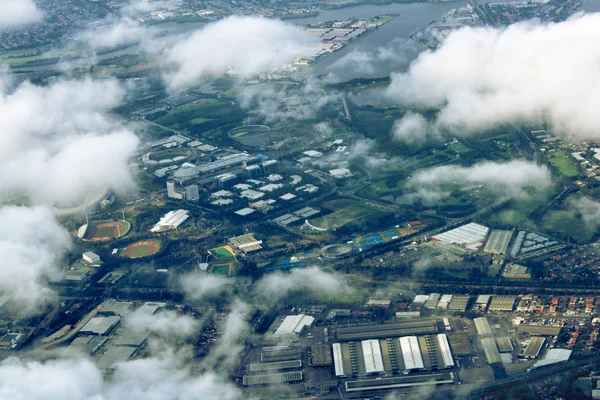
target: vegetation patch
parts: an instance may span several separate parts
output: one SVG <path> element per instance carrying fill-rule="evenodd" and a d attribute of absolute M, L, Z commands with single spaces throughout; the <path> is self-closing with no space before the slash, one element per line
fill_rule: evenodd
<path fill-rule="evenodd" d="M 133 259 L 138 258 L 148 257 L 153 255 L 157 253 L 160 248 L 160 241 L 156 240 L 143 240 L 131 244 L 125 248 L 123 255 L 124 257 Z"/>

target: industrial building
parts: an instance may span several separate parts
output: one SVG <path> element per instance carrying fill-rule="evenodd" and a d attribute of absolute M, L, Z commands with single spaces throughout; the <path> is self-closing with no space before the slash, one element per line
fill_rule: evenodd
<path fill-rule="evenodd" d="M 399 340 L 402 353 L 402 357 L 404 362 L 405 369 L 406 371 L 423 369 L 424 367 L 423 361 L 416 336 L 409 336 L 405 337 L 401 337 Z"/>
<path fill-rule="evenodd" d="M 235 211 L 235 215 L 236 214 L 243 217 L 247 216 L 257 211 L 251 208 L 246 207 L 239 210 Z"/>
<path fill-rule="evenodd" d="M 84 336 L 79 336 L 73 340 L 69 346 L 77 349 L 81 352 L 88 355 L 94 355 L 108 340 L 108 338 L 100 336 L 92 335 L 88 335 Z"/>
<path fill-rule="evenodd" d="M 503 337 L 499 338 L 495 338 L 498 349 L 500 353 L 509 353 L 513 351 L 514 349 L 510 338 L 508 337 Z"/>
<path fill-rule="evenodd" d="M 413 335 L 422 335 L 438 333 L 438 329 L 434 319 L 422 319 L 421 320 L 395 323 L 375 324 L 361 325 L 337 329 L 337 339 L 340 341 L 349 341 L 386 338 Z"/>
<path fill-rule="evenodd" d="M 232 154 L 222 157 L 215 161 L 204 164 L 197 167 L 198 171 L 203 174 L 220 171 L 225 169 L 230 168 L 241 166 L 246 167 L 247 164 L 255 163 L 259 161 L 259 157 L 251 156 L 245 153 L 239 153 L 237 154 Z"/>
<path fill-rule="evenodd" d="M 441 297 L 442 296 L 438 293 L 433 293 L 428 296 L 428 297 L 424 304 L 425 307 L 431 309 L 435 309 Z"/>
<path fill-rule="evenodd" d="M 304 330 L 304 329 L 312 327 L 315 321 L 314 317 L 302 314 L 287 316 L 279 327 L 274 333 L 276 336 L 285 335 L 300 335 Z"/>
<path fill-rule="evenodd" d="M 261 354 L 261 362 L 266 363 L 273 362 L 288 361 L 300 359 L 301 355 L 300 351 L 296 348 L 288 346 L 272 346 L 268 347 L 263 347 Z"/>
<path fill-rule="evenodd" d="M 437 308 L 442 310 L 446 310 L 448 307 L 448 306 L 452 299 L 453 295 L 445 294 L 443 295 L 442 295 L 437 305 Z"/>
<path fill-rule="evenodd" d="M 489 230 L 489 228 L 475 223 L 471 223 L 435 236 L 432 239 L 437 242 L 448 245 L 456 245 L 472 251 L 477 251 L 482 247 Z"/>
<path fill-rule="evenodd" d="M 332 348 L 334 363 L 335 372 L 336 376 L 341 377 L 346 375 L 344 367 L 344 361 L 343 363 L 341 344 L 339 343 L 334 343 L 333 345 L 332 343 Z"/>
<path fill-rule="evenodd" d="M 492 230 L 484 248 L 484 252 L 492 254 L 505 255 L 507 252 L 508 247 L 513 235 L 513 230 Z"/>
<path fill-rule="evenodd" d="M 375 390 L 385 390 L 425 386 L 429 386 L 445 384 L 451 384 L 455 382 L 454 373 L 450 372 L 440 372 L 435 374 L 413 375 L 396 377 L 351 381 L 345 382 L 345 388 L 347 392 L 353 392 Z"/>
<path fill-rule="evenodd" d="M 486 357 L 488 363 L 490 364 L 497 363 L 501 363 L 502 361 L 500 354 L 497 347 L 495 339 L 492 337 L 481 338 L 481 343 L 483 347 Z"/>
<path fill-rule="evenodd" d="M 446 334 L 438 334 L 437 337 L 439 349 L 441 353 L 442 357 L 442 364 L 444 368 L 453 368 L 455 365 L 449 343 Z"/>
<path fill-rule="evenodd" d="M 447 311 L 460 312 L 465 312 L 467 308 L 470 298 L 469 296 L 465 295 L 454 295 L 447 308 L 449 310 Z"/>
<path fill-rule="evenodd" d="M 101 261 L 100 257 L 96 254 L 90 251 L 89 251 L 82 254 L 82 258 L 87 264 L 91 264 L 90 265 L 99 263 Z"/>
<path fill-rule="evenodd" d="M 295 382 L 302 381 L 303 377 L 303 373 L 300 371 L 296 371 L 292 372 L 288 372 L 272 374 L 256 375 L 247 375 L 243 376 L 243 386 L 253 386 Z"/>
<path fill-rule="evenodd" d="M 301 368 L 302 366 L 302 360 L 292 360 L 290 361 L 286 361 L 266 363 L 255 363 L 249 365 L 249 371 L 253 372 L 278 371 L 283 370 Z"/>
<path fill-rule="evenodd" d="M 351 177 L 354 175 L 352 173 L 349 169 L 345 168 L 336 168 L 338 169 L 333 169 L 329 171 L 330 175 L 336 179 L 341 179 Z"/>
<path fill-rule="evenodd" d="M 476 318 L 472 321 L 474 321 L 477 332 L 479 336 L 493 335 L 488 319 L 485 317 L 478 317 L 480 318 Z"/>
<path fill-rule="evenodd" d="M 537 362 L 533 366 L 533 368 L 543 367 L 543 366 L 555 364 L 561 362 L 568 361 L 573 350 L 561 349 L 553 348 L 548 351 L 543 359 Z"/>
<path fill-rule="evenodd" d="M 503 271 L 502 276 L 507 279 L 531 279 L 531 274 L 528 268 L 524 266 L 517 264 L 508 264 Z"/>
<path fill-rule="evenodd" d="M 489 308 L 489 311 L 494 312 L 512 312 L 514 308 L 516 300 L 517 300 L 517 296 L 499 296 L 493 295 L 491 301 Z"/>
<path fill-rule="evenodd" d="M 555 336 L 559 335 L 562 328 L 557 326 L 532 325 L 519 325 L 516 331 L 520 334 L 525 333 L 530 335 L 543 336 Z"/>
<path fill-rule="evenodd" d="M 363 357 L 365 368 L 366 374 L 380 373 L 384 371 L 383 361 L 381 353 L 381 349 L 378 340 L 365 340 L 361 342 Z"/>
<path fill-rule="evenodd" d="M 110 316 L 108 317 L 95 317 L 90 319 L 81 329 L 78 333 L 84 334 L 99 335 L 104 336 L 108 334 L 116 328 L 119 325 L 121 317 L 117 316 Z"/>
<path fill-rule="evenodd" d="M 249 253 L 255 251 L 261 250 L 263 241 L 258 239 L 254 238 L 253 234 L 246 234 L 240 236 L 229 238 L 229 245 L 234 249 L 239 250 L 245 253 Z"/>
<path fill-rule="evenodd" d="M 109 347 L 106 352 L 102 355 L 96 360 L 96 364 L 100 370 L 109 370 L 114 368 L 115 364 L 120 363 L 126 361 L 132 357 L 137 351 L 137 349 L 129 347 Z"/>
<path fill-rule="evenodd" d="M 528 345 L 523 354 L 523 358 L 528 359 L 534 359 L 538 357 L 542 348 L 545 343 L 546 339 L 540 336 L 532 337 Z"/>
<path fill-rule="evenodd" d="M 180 209 L 181 210 L 171 211 L 166 214 L 160 219 L 158 223 L 153 226 L 150 230 L 152 232 L 163 232 L 179 228 L 189 217 L 189 211 Z"/>
<path fill-rule="evenodd" d="M 111 299 L 104 302 L 101 309 L 98 313 L 104 315 L 109 315 L 122 316 L 129 312 L 133 306 L 133 302 L 122 301 L 118 301 Z"/>

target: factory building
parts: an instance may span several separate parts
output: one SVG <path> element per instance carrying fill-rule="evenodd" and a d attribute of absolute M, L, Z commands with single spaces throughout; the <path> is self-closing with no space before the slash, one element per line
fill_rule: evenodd
<path fill-rule="evenodd" d="M 427 308 L 432 309 L 432 310 L 436 308 L 441 296 L 439 293 L 431 293 L 423 305 Z"/>
<path fill-rule="evenodd" d="M 247 234 L 241 236 L 233 237 L 229 239 L 229 245 L 233 248 L 241 251 L 245 253 L 249 253 L 255 251 L 261 250 L 263 241 L 258 239 L 254 238 L 253 234 Z"/>
<path fill-rule="evenodd" d="M 308 326 L 308 328 L 312 327 L 315 321 L 314 317 L 309 316 L 302 314 L 297 315 L 293 315 L 287 316 L 279 327 L 275 332 L 274 335 L 278 336 L 285 335 L 300 335 Z"/>
<path fill-rule="evenodd" d="M 454 245 L 459 246 L 471 251 L 477 251 L 482 247 L 489 230 L 489 228 L 475 223 L 471 223 L 435 236 L 432 239 L 437 242 L 447 245 Z"/>
<path fill-rule="evenodd" d="M 373 390 L 386 390 L 426 386 L 435 386 L 445 384 L 452 384 L 455 380 L 454 373 L 450 372 L 440 372 L 440 373 L 421 375 L 414 375 L 397 377 L 383 378 L 365 380 L 349 381 L 345 382 L 345 386 L 346 392 L 359 392 Z"/>
<path fill-rule="evenodd" d="M 383 361 L 381 353 L 381 349 L 378 340 L 365 340 L 361 342 L 362 348 L 363 357 L 365 369 L 366 374 L 380 373 L 384 371 Z"/>
<path fill-rule="evenodd" d="M 332 346 L 333 355 L 335 372 L 336 376 L 341 377 L 346 375 L 345 372 L 342 354 L 341 344 L 339 343 L 333 343 Z"/>
<path fill-rule="evenodd" d="M 442 356 L 442 364 L 444 368 L 453 368 L 455 365 L 450 347 L 446 334 L 437 334 L 438 345 Z"/>
<path fill-rule="evenodd" d="M 288 372 L 272 374 L 256 375 L 249 375 L 243 376 L 243 386 L 254 386 L 275 384 L 282 383 L 288 383 L 302 381 L 303 377 L 303 373 L 300 371 L 296 371 L 292 372 Z"/>
<path fill-rule="evenodd" d="M 481 318 L 476 318 L 472 321 L 474 321 L 477 332 L 479 336 L 493 335 L 488 319 L 485 317 L 479 317 Z"/>
<path fill-rule="evenodd" d="M 516 300 L 517 300 L 517 296 L 492 296 L 491 302 L 489 307 L 489 311 L 494 312 L 512 312 L 514 308 Z"/>
<path fill-rule="evenodd" d="M 158 223 L 153 226 L 150 231 L 155 233 L 159 232 L 163 232 L 179 228 L 189 217 L 189 211 L 180 209 L 181 210 L 171 211 L 166 214 L 160 219 Z"/>
<path fill-rule="evenodd" d="M 509 337 L 503 337 L 499 338 L 495 338 L 498 349 L 500 353 L 509 353 L 513 351 L 514 349 L 511 341 Z"/>
<path fill-rule="evenodd" d="M 189 201 L 195 201 L 199 200 L 199 189 L 197 185 L 190 185 L 185 188 L 185 199 Z"/>
<path fill-rule="evenodd" d="M 497 363 L 501 363 L 502 361 L 500 354 L 497 347 L 495 339 L 492 337 L 487 337 L 480 340 L 483 347 L 486 357 L 488 363 L 490 364 Z"/>
<path fill-rule="evenodd" d="M 523 354 L 523 358 L 528 359 L 534 359 L 538 357 L 542 348 L 545 343 L 546 339 L 540 336 L 532 337 L 528 345 Z"/>
<path fill-rule="evenodd" d="M 454 295 L 447 308 L 449 310 L 447 311 L 460 312 L 465 312 L 467 308 L 470 298 L 469 296 L 463 295 Z"/>
<path fill-rule="evenodd" d="M 96 254 L 90 251 L 89 251 L 82 254 L 82 258 L 84 262 L 90 265 L 97 264 L 101 261 L 100 257 Z"/>
<path fill-rule="evenodd" d="M 396 337 L 412 335 L 424 335 L 438 333 L 438 329 L 434 319 L 421 319 L 420 320 L 394 323 L 374 324 L 361 325 L 337 329 L 337 339 L 340 341 L 352 341 L 372 339 L 383 339 L 392 337 Z"/>
<path fill-rule="evenodd" d="M 95 317 L 90 319 L 81 329 L 79 333 L 83 334 L 98 335 L 104 336 L 108 334 L 114 330 L 119 324 L 121 319 L 119 316 L 110 316 L 108 317 Z"/>
<path fill-rule="evenodd" d="M 295 348 L 288 346 L 272 346 L 268 347 L 263 347 L 261 354 L 261 362 L 265 363 L 287 361 L 296 360 L 301 358 L 301 354 L 299 350 Z"/>
<path fill-rule="evenodd" d="M 507 252 L 508 247 L 513 235 L 513 230 L 492 230 L 490 236 L 485 245 L 484 252 L 492 254 L 505 255 Z"/>
<path fill-rule="evenodd" d="M 407 336 L 399 339 L 402 356 L 404 363 L 406 371 L 423 369 L 424 367 L 423 361 L 419 347 L 418 341 L 416 336 Z"/>
<path fill-rule="evenodd" d="M 252 372 L 279 371 L 284 370 L 302 368 L 302 360 L 292 360 L 290 361 L 285 361 L 266 363 L 255 363 L 249 365 L 249 371 Z"/>

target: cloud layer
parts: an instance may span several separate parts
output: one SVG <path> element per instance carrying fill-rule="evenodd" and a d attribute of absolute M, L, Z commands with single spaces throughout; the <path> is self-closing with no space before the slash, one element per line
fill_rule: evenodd
<path fill-rule="evenodd" d="M 346 284 L 341 276 L 325 272 L 317 267 L 307 267 L 309 268 L 293 269 L 290 273 L 277 272 L 269 274 L 257 282 L 255 292 L 259 295 L 271 299 L 280 298 L 295 292 L 309 292 L 320 295 L 336 295 L 350 292 L 352 290 Z"/>
<path fill-rule="evenodd" d="M 43 12 L 38 8 L 33 0 L 0 0 L 0 10 L 3 10 L 0 14 L 0 30 L 16 28 L 43 21 Z"/>
<path fill-rule="evenodd" d="M 309 39 L 301 29 L 281 21 L 254 17 L 244 17 L 232 16 L 209 25 L 194 33 L 186 39 L 179 42 L 165 53 L 165 62 L 173 68 L 164 76 L 171 90 L 182 90 L 197 83 L 204 75 L 218 75 L 231 71 L 241 77 L 249 77 L 283 65 L 292 61 L 301 54 L 304 45 L 309 44 Z"/>
<path fill-rule="evenodd" d="M 393 74 L 387 95 L 401 103 L 440 109 L 437 124 L 455 130 L 475 131 L 506 123 L 548 121 L 557 131 L 576 137 L 600 137 L 600 114 L 596 112 L 600 107 L 600 81 L 597 76 L 600 49 L 594 39 L 600 35 L 600 13 L 573 17 L 565 22 L 544 25 L 534 20 L 516 24 L 503 29 L 489 28 L 463 28 L 451 34 L 438 50 L 423 52 L 412 64 L 406 73 Z"/>
<path fill-rule="evenodd" d="M 411 184 L 420 188 L 448 184 L 469 185 L 478 184 L 486 186 L 491 190 L 500 194 L 507 194 L 513 196 L 524 196 L 527 189 L 541 189 L 551 184 L 551 174 L 545 166 L 541 166 L 525 161 L 516 160 L 505 163 L 487 162 L 478 163 L 470 167 L 453 166 L 443 166 L 419 171 L 412 177 Z"/>

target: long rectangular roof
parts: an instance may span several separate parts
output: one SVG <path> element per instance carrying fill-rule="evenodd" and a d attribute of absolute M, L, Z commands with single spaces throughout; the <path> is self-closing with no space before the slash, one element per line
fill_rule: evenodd
<path fill-rule="evenodd" d="M 334 343 L 333 345 L 332 343 L 332 348 L 334 361 L 335 371 L 336 376 L 343 376 L 345 375 L 344 371 L 342 353 L 341 347 L 340 343 Z"/>
<path fill-rule="evenodd" d="M 487 360 L 489 364 L 502 362 L 494 337 L 489 337 L 481 339 L 481 343 L 482 343 Z"/>
<path fill-rule="evenodd" d="M 438 333 L 438 329 L 434 319 L 420 319 L 418 320 L 395 323 L 373 324 L 361 325 L 337 329 L 337 337 L 339 341 L 360 340 L 396 337 L 410 335 L 420 335 Z"/>
<path fill-rule="evenodd" d="M 445 367 L 448 368 L 455 366 L 453 359 L 452 354 L 448 340 L 446 334 L 441 333 L 437 335 L 438 344 L 440 351 L 442 355 L 442 360 Z"/>
<path fill-rule="evenodd" d="M 433 237 L 433 239 L 442 243 L 459 245 L 467 248 L 471 250 L 478 250 L 483 244 L 489 230 L 488 227 L 474 223 L 470 223 L 454 229 L 440 234 Z"/>
<path fill-rule="evenodd" d="M 424 368 L 423 360 L 421 354 L 417 338 L 416 336 L 409 336 L 407 337 L 403 337 L 399 339 L 401 349 L 404 363 L 406 370 L 420 369 Z"/>
<path fill-rule="evenodd" d="M 477 331 L 478 335 L 492 335 L 493 333 L 486 317 L 480 317 L 474 319 L 475 326 Z"/>
<path fill-rule="evenodd" d="M 363 357 L 365 365 L 366 374 L 380 372 L 384 372 L 384 368 L 380 345 L 378 340 L 365 340 L 361 342 L 362 345 Z"/>
<path fill-rule="evenodd" d="M 530 342 L 527 347 L 524 353 L 524 357 L 527 358 L 532 359 L 537 358 L 545 342 L 545 338 L 541 337 L 537 336 L 539 337 L 532 337 Z"/>
<path fill-rule="evenodd" d="M 275 335 L 300 334 L 302 330 L 305 326 L 311 326 L 314 322 L 314 318 L 303 314 L 298 314 L 300 315 L 287 316 L 277 330 L 276 329 Z"/>

